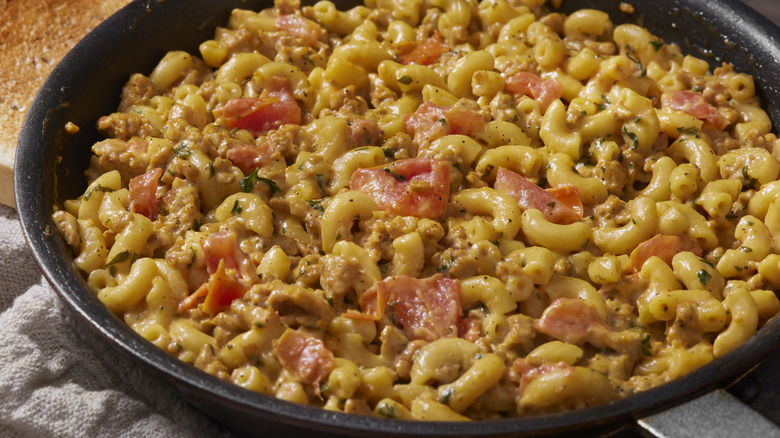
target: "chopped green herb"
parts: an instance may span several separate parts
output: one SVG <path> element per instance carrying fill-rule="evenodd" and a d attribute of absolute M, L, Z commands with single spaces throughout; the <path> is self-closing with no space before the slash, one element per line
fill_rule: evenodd
<path fill-rule="evenodd" d="M 231 210 L 231 214 L 240 214 L 242 211 L 242 209 L 239 203 L 239 200 L 236 200 L 233 205 Z"/>
<path fill-rule="evenodd" d="M 115 191 L 112 188 L 103 186 L 99 184 L 98 185 L 92 188 L 85 194 L 83 200 L 88 201 L 91 197 L 93 193 L 93 192 L 97 191 L 107 193 Z"/>
<path fill-rule="evenodd" d="M 664 44 L 664 42 L 659 40 L 655 41 L 651 41 L 649 44 L 653 47 L 654 51 L 658 52 L 660 49 Z"/>
<path fill-rule="evenodd" d="M 325 212 L 324 211 L 324 207 L 322 205 L 322 200 L 306 200 L 307 204 L 313 209 L 321 213 Z"/>
<path fill-rule="evenodd" d="M 211 178 L 215 176 L 215 172 L 214 163 L 213 161 L 207 165 L 207 169 L 209 174 L 209 178 Z"/>
<path fill-rule="evenodd" d="M 325 193 L 324 175 L 320 174 L 316 174 L 315 177 L 316 182 L 322 192 Z"/>
<path fill-rule="evenodd" d="M 715 269 L 715 265 L 707 260 L 702 258 L 699 258 L 699 260 L 714 269 Z"/>
<path fill-rule="evenodd" d="M 708 284 L 712 277 L 710 273 L 706 270 L 702 269 L 697 272 L 697 276 L 701 284 L 704 285 Z"/>
<path fill-rule="evenodd" d="M 412 79 L 410 76 L 406 75 L 405 75 L 401 77 L 396 80 L 401 84 L 408 85 L 412 83 Z"/>
<path fill-rule="evenodd" d="M 690 126 L 692 127 L 677 127 L 677 130 L 680 135 L 688 135 L 696 137 L 698 137 L 699 131 L 699 129 L 694 126 Z"/>
<path fill-rule="evenodd" d="M 452 388 L 448 388 L 444 390 L 439 398 L 439 402 L 440 402 L 446 405 L 449 405 L 451 397 L 452 397 L 453 393 L 454 392 Z"/>
<path fill-rule="evenodd" d="M 265 183 L 270 187 L 272 195 L 274 193 L 280 193 L 281 191 L 279 187 L 276 182 L 270 179 L 262 177 L 257 176 L 256 179 Z"/>
<path fill-rule="evenodd" d="M 172 149 L 175 155 L 180 158 L 185 159 L 187 159 L 191 154 L 191 152 L 186 141 L 184 141 L 176 147 Z"/>
<path fill-rule="evenodd" d="M 622 129 L 622 132 L 624 136 L 628 137 L 631 141 L 632 142 L 630 148 L 632 150 L 636 149 L 638 146 L 638 140 L 639 142 L 638 136 L 634 133 L 628 130 L 625 125 L 624 125 Z"/>
<path fill-rule="evenodd" d="M 396 418 L 397 414 L 395 406 L 387 403 L 383 403 L 377 408 L 377 413 L 387 418 Z"/>
<path fill-rule="evenodd" d="M 264 324 L 263 323 L 259 321 L 256 321 L 252 324 L 254 324 L 254 326 L 261 329 L 264 328 Z"/>
<path fill-rule="evenodd" d="M 633 51 L 628 44 L 626 46 L 626 55 L 632 62 L 636 63 L 638 68 L 637 73 L 634 75 L 639 78 L 646 76 L 647 72 L 646 68 L 639 60 L 635 59 L 632 55 Z"/>
<path fill-rule="evenodd" d="M 647 333 L 643 338 L 641 341 L 642 348 L 641 353 L 646 356 L 651 356 L 652 354 L 651 349 L 652 351 L 651 343 L 650 345 L 651 334 Z"/>
<path fill-rule="evenodd" d="M 607 109 L 607 105 L 602 103 L 598 104 L 597 105 L 597 110 L 602 111 Z"/>
<path fill-rule="evenodd" d="M 105 267 L 108 267 L 125 262 L 129 260 L 132 262 L 136 258 L 135 254 L 131 252 L 126 250 L 118 254 L 108 262 L 106 263 Z"/>
<path fill-rule="evenodd" d="M 247 193 L 251 192 L 254 187 L 254 181 L 257 177 L 258 169 L 255 169 L 252 173 L 239 181 L 239 186 L 242 192 Z"/>
<path fill-rule="evenodd" d="M 547 207 L 554 208 L 556 203 L 556 202 L 551 202 L 545 205 L 549 206 Z"/>
<path fill-rule="evenodd" d="M 758 182 L 757 179 L 750 176 L 748 166 L 743 166 L 742 170 L 741 171 L 744 182 L 746 187 L 751 188 L 755 188 L 756 183 Z"/>
<path fill-rule="evenodd" d="M 742 246 L 739 248 L 742 252 L 749 253 L 753 251 L 754 250 L 750 247 Z"/>

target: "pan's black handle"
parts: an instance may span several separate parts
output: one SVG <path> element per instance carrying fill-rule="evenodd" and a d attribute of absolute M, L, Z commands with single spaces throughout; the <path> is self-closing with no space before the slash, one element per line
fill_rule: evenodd
<path fill-rule="evenodd" d="M 637 424 L 645 435 L 658 438 L 699 438 L 703 437 L 712 438 L 739 438 L 758 437 L 767 438 L 780 437 L 780 428 L 776 425 L 732 395 L 724 389 L 717 389 L 698 398 L 670 409 L 637 420 Z"/>

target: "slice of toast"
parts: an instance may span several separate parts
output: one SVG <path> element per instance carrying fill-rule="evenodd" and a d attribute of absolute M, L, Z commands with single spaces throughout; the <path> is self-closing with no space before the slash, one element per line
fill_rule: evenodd
<path fill-rule="evenodd" d="M 13 186 L 13 164 L 18 137 L 25 114 L 38 90 L 53 68 L 74 45 L 99 23 L 131 1 L 129 0 L 0 0 L 0 54 L 0 108 L 0 203 L 14 207 Z"/>

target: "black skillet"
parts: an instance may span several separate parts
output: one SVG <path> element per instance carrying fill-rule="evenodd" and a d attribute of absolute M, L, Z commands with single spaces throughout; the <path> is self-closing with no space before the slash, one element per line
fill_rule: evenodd
<path fill-rule="evenodd" d="M 148 73 L 167 50 L 185 50 L 197 54 L 198 43 L 212 37 L 215 26 L 226 23 L 229 12 L 234 7 L 258 10 L 272 5 L 271 0 L 136 0 L 95 29 L 64 58 L 42 87 L 27 115 L 18 144 L 15 169 L 16 204 L 25 235 L 47 280 L 102 341 L 112 345 L 148 373 L 172 386 L 182 397 L 218 421 L 246 434 L 269 436 L 330 433 L 336 436 L 500 436 L 603 433 L 616 425 L 644 421 L 679 404 L 728 385 L 750 371 L 780 343 L 780 317 L 769 321 L 754 337 L 733 352 L 672 383 L 614 402 L 573 412 L 511 420 L 463 423 L 406 422 L 345 415 L 280 401 L 233 386 L 181 362 L 141 338 L 100 303 L 75 268 L 70 253 L 56 231 L 50 218 L 54 204 L 78 196 L 86 187 L 83 173 L 89 161 L 90 146 L 100 138 L 94 127 L 97 119 L 116 110 L 121 87 L 132 72 Z M 590 6 L 608 12 L 615 23 L 637 22 L 665 40 L 679 44 L 685 52 L 706 58 L 714 67 L 727 60 L 739 71 L 754 75 L 759 95 L 776 128 L 780 123 L 780 29 L 736 0 L 673 0 L 633 1 L 634 14 L 621 13 L 619 0 L 563 0 L 563 13 Z M 77 135 L 65 134 L 64 126 L 70 120 L 82 129 Z M 353 3 L 336 1 L 337 6 L 353 7 Z M 715 431 L 699 430 L 704 437 Z"/>

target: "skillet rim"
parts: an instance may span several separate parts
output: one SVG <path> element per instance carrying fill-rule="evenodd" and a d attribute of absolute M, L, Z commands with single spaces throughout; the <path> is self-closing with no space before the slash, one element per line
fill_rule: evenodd
<path fill-rule="evenodd" d="M 103 41 L 127 41 L 140 29 L 147 29 L 154 18 L 153 10 L 170 11 L 187 2 L 136 0 L 96 28 L 61 61 L 38 93 L 24 123 L 18 145 L 14 175 L 17 209 L 25 237 L 44 275 L 57 293 L 100 337 L 156 375 L 171 384 L 180 395 L 199 398 L 189 401 L 208 412 L 213 409 L 234 409 L 240 418 L 251 417 L 254 424 L 265 421 L 357 436 L 415 435 L 472 436 L 561 433 L 584 427 L 600 427 L 657 411 L 692 398 L 742 375 L 780 344 L 780 318 L 773 318 L 751 339 L 729 354 L 692 373 L 677 379 L 671 385 L 663 385 L 620 400 L 575 411 L 515 419 L 473 422 L 468 424 L 447 422 L 433 423 L 378 419 L 331 412 L 286 402 L 242 389 L 181 362 L 145 340 L 100 303 L 74 268 L 69 251 L 60 239 L 50 218 L 56 198 L 54 183 L 59 187 L 68 178 L 82 178 L 80 174 L 55 174 L 51 169 L 60 167 L 53 156 L 55 152 L 69 151 L 67 144 L 73 140 L 56 127 L 66 122 L 75 95 L 83 90 L 72 82 L 95 69 L 83 63 L 83 59 L 102 59 L 101 55 L 111 56 L 112 48 L 104 47 Z M 695 16 L 705 17 L 704 10 L 714 10 L 718 17 L 739 17 L 731 22 L 753 27 L 765 49 L 780 57 L 780 29 L 742 3 L 729 0 L 669 0 L 670 4 L 688 5 Z M 757 83 L 762 90 L 776 91 L 775 86 L 756 75 Z M 219 13 L 213 13 L 202 25 L 204 29 L 219 23 Z M 577 3 L 577 8 L 596 3 L 618 3 L 614 0 L 584 0 Z M 780 114 L 769 109 L 776 130 L 780 124 Z M 242 6 L 269 2 L 237 0 L 231 3 Z M 734 35 L 735 44 L 741 44 L 743 35 Z M 181 28 L 184 17 L 170 27 Z M 156 62 L 161 56 L 149 56 Z M 202 0 L 197 3 L 205 5 L 209 2 Z"/>

